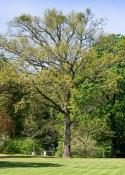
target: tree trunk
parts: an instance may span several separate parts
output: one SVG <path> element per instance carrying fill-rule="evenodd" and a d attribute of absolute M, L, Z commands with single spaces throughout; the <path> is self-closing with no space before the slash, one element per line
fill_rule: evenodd
<path fill-rule="evenodd" d="M 112 158 L 116 158 L 118 156 L 116 155 L 117 149 L 117 138 L 113 138 L 112 141 L 111 149 L 111 153 L 110 157 Z"/>
<path fill-rule="evenodd" d="M 117 147 L 117 140 L 116 131 L 117 129 L 115 128 L 117 128 L 115 119 L 115 115 L 111 113 L 110 118 L 111 124 L 110 129 L 111 127 L 111 131 L 113 131 L 115 133 L 113 138 L 112 139 L 111 152 L 110 156 L 111 158 L 115 158 L 116 157 Z"/>
<path fill-rule="evenodd" d="M 63 154 L 63 158 L 70 158 L 71 156 L 70 141 L 70 113 L 66 114 L 65 113 L 64 120 L 64 149 L 63 152 L 64 150 Z"/>
<path fill-rule="evenodd" d="M 35 142 L 34 139 L 32 145 L 33 143 L 33 150 L 35 153 Z"/>

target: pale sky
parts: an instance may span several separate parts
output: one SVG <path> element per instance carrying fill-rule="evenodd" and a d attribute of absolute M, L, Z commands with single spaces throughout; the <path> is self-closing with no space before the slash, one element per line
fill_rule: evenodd
<path fill-rule="evenodd" d="M 81 12 L 80 11 L 84 12 L 86 8 L 91 8 L 97 19 L 105 17 L 108 19 L 106 26 L 104 27 L 104 31 L 107 33 L 112 33 L 125 35 L 125 0 L 0 0 L 0 33 L 2 33 L 6 32 L 7 27 L 6 26 L 7 22 L 11 20 L 15 17 L 20 15 L 23 13 L 27 13 L 36 16 L 42 17 L 44 11 L 48 8 L 56 8 L 57 10 L 61 10 L 66 14 L 73 10 L 77 12 Z"/>

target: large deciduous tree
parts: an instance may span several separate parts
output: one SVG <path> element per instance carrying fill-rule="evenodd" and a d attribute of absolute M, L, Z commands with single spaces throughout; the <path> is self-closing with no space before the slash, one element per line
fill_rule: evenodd
<path fill-rule="evenodd" d="M 84 64 L 86 64 L 87 60 L 86 54 L 91 48 L 95 42 L 102 31 L 101 29 L 104 19 L 96 20 L 89 8 L 84 12 L 76 13 L 73 11 L 67 15 L 65 15 L 60 11 L 53 9 L 51 10 L 47 10 L 42 18 L 34 17 L 30 15 L 24 14 L 18 17 L 14 18 L 14 20 L 9 23 L 9 37 L 1 35 L 0 38 L 0 48 L 9 53 L 10 58 L 15 61 L 18 66 L 18 70 L 25 78 L 22 80 L 27 82 L 27 87 L 33 91 L 33 96 L 38 99 L 40 103 L 53 108 L 62 114 L 63 118 L 64 132 L 64 157 L 71 157 L 70 144 L 70 128 L 73 121 L 73 117 L 71 114 L 73 104 L 72 103 L 72 97 L 74 96 L 76 83 L 75 82 L 77 78 L 76 76 L 81 66 L 84 70 Z M 86 73 L 83 78 L 86 79 Z"/>

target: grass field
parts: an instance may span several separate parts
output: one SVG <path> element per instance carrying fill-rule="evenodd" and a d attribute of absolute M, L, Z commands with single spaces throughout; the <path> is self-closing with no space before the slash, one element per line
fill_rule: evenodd
<path fill-rule="evenodd" d="M 33 157 L 19 157 L 14 156 L 16 157 L 8 157 L 0 158 L 0 175 L 125 175 L 125 159 L 94 159 L 74 158 L 70 159 L 54 158 Z"/>

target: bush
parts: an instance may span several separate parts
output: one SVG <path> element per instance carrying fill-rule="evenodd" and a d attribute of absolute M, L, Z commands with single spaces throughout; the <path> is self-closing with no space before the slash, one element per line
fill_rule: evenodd
<path fill-rule="evenodd" d="M 32 140 L 28 139 L 22 140 L 15 139 L 13 140 L 9 139 L 11 140 L 7 141 L 3 151 L 3 153 L 10 154 L 24 154 L 28 155 L 32 153 L 33 149 L 33 145 Z M 44 150 L 39 146 L 41 145 L 37 145 L 36 143 L 36 151 L 40 151 Z"/>
<path fill-rule="evenodd" d="M 72 156 L 75 157 L 93 158 L 100 158 L 109 157 L 111 148 L 110 147 L 108 142 L 106 142 L 104 146 L 100 146 L 99 143 L 97 144 L 96 140 L 91 139 L 93 138 L 89 138 L 86 142 L 86 137 L 84 136 L 85 137 L 80 137 L 79 135 L 79 140 L 77 137 L 72 140 L 71 145 Z"/>
<path fill-rule="evenodd" d="M 60 141 L 59 140 L 57 150 L 55 154 L 55 156 L 60 157 L 64 156 L 63 155 L 63 143 L 64 142 Z"/>
<path fill-rule="evenodd" d="M 21 148 L 20 153 L 22 154 L 26 154 L 27 155 L 32 153 L 33 147 L 32 149 L 33 145 L 32 147 L 32 141 L 29 139 L 25 139 L 27 140 L 23 140 L 21 141 L 21 145 L 20 150 Z"/>
<path fill-rule="evenodd" d="M 18 140 L 11 140 L 11 139 L 7 141 L 3 151 L 3 153 L 9 154 L 13 154 L 20 153 L 20 144 Z"/>
<path fill-rule="evenodd" d="M 6 133 L 2 133 L 0 136 L 0 152 L 3 152 L 4 148 L 6 144 L 7 141 L 8 143 L 9 137 Z"/>
<path fill-rule="evenodd" d="M 87 157 L 91 157 L 93 155 L 94 151 L 94 150 L 93 148 L 95 143 L 93 143 L 95 142 L 91 140 L 90 142 L 90 140 L 86 142 L 85 141 L 86 138 L 83 138 L 79 137 L 79 140 L 77 137 L 73 139 L 71 143 L 71 149 L 73 158 L 74 157 L 85 157 L 85 158 Z"/>

